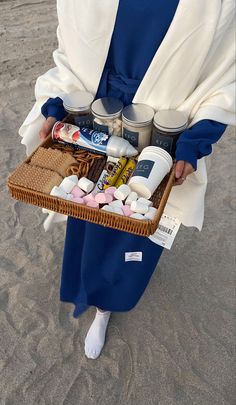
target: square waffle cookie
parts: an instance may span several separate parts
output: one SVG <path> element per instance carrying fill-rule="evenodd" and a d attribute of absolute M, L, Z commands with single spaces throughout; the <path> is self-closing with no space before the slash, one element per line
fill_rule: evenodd
<path fill-rule="evenodd" d="M 53 187 L 54 186 L 59 186 L 63 179 L 59 174 L 51 170 L 30 165 L 26 163 L 22 163 L 11 175 L 9 180 L 16 185 L 22 187 L 32 190 L 49 194 Z"/>
<path fill-rule="evenodd" d="M 67 169 L 72 165 L 77 165 L 77 161 L 68 153 L 57 150 L 51 148 L 47 148 L 39 147 L 33 155 L 29 163 L 31 165 L 55 171 L 56 172 L 63 177 L 66 177 Z"/>

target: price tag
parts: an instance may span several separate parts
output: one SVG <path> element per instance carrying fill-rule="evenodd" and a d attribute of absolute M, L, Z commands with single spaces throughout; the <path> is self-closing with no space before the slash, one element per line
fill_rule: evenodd
<path fill-rule="evenodd" d="M 162 216 L 157 228 L 156 232 L 152 235 L 149 236 L 149 239 L 153 242 L 169 250 L 170 250 L 174 241 L 180 226 L 181 225 L 181 221 L 177 218 L 168 216 L 165 212 Z"/>

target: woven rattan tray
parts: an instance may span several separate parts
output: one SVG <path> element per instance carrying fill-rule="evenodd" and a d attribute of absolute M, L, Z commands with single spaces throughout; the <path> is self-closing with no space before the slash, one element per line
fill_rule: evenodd
<path fill-rule="evenodd" d="M 8 186 L 12 197 L 20 201 L 37 206 L 80 219 L 108 227 L 142 236 L 148 236 L 154 233 L 157 228 L 159 221 L 161 217 L 174 181 L 174 168 L 172 171 L 162 182 L 152 197 L 153 204 L 157 209 L 157 213 L 154 220 L 139 220 L 104 211 L 100 209 L 92 208 L 59 198 L 50 195 L 40 191 L 33 190 L 15 183 L 14 179 L 18 173 L 22 164 L 8 177 Z M 53 145 L 50 134 L 41 144 L 40 147 L 49 148 Z M 28 165 L 35 151 L 22 163 Z M 95 177 L 98 177 L 97 172 Z"/>

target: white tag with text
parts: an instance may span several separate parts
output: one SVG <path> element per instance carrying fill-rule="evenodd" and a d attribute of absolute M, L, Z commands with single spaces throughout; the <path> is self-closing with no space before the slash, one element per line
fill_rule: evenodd
<path fill-rule="evenodd" d="M 179 219 L 172 217 L 169 216 L 164 213 L 161 218 L 156 231 L 153 235 L 149 236 L 149 239 L 153 242 L 169 250 L 170 250 L 174 241 L 178 231 L 181 224 L 181 222 Z"/>
<path fill-rule="evenodd" d="M 125 262 L 136 261 L 140 261 L 141 263 L 142 259 L 142 252 L 125 252 Z"/>

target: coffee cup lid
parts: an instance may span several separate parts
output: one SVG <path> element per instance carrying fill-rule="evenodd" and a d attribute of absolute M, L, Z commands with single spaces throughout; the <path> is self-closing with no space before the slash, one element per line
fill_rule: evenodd
<path fill-rule="evenodd" d="M 144 154 L 152 153 L 159 156 L 163 157 L 168 163 L 171 169 L 173 162 L 173 160 L 170 154 L 165 150 L 159 147 L 155 146 L 149 146 L 145 148 L 144 148 L 139 156 L 139 161 L 141 157 L 142 160 Z"/>

